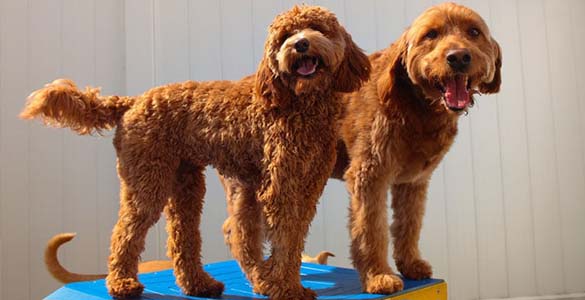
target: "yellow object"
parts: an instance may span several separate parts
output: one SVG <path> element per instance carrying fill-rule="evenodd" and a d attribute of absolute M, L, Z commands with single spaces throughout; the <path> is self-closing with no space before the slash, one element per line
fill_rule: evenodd
<path fill-rule="evenodd" d="M 395 300 L 447 300 L 447 283 L 444 281 L 426 287 L 394 296 L 391 296 L 384 299 Z"/>

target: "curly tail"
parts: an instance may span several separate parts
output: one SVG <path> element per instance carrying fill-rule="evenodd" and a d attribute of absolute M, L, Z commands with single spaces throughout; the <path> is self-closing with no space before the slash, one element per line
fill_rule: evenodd
<path fill-rule="evenodd" d="M 75 237 L 76 233 L 62 233 L 54 236 L 50 239 L 45 250 L 45 263 L 48 271 L 54 278 L 63 283 L 68 283 L 82 281 L 89 281 L 101 279 L 107 276 L 106 274 L 88 274 L 90 275 L 73 273 L 64 268 L 59 261 L 57 256 L 58 248 L 63 244 L 69 241 Z"/>
<path fill-rule="evenodd" d="M 103 97 L 99 95 L 99 89 L 87 87 L 85 91 L 82 91 L 77 88 L 73 81 L 66 79 L 59 79 L 32 93 L 28 98 L 28 102 L 23 111 L 21 112 L 20 117 L 24 119 L 32 119 L 39 116 L 46 124 L 58 127 L 68 127 L 80 134 L 89 134 L 113 128 L 126 110 L 130 109 L 136 98 L 113 96 Z"/>
<path fill-rule="evenodd" d="M 314 263 L 323 265 L 327 265 L 328 263 L 328 258 L 330 257 L 334 257 L 336 256 L 332 253 L 327 251 L 321 251 L 314 257 L 309 256 L 303 253 L 302 256 L 302 260 L 303 262 Z"/>

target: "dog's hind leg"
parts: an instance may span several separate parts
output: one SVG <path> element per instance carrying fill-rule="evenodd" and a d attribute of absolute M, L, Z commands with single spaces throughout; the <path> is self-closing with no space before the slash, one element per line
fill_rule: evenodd
<path fill-rule="evenodd" d="M 165 208 L 165 213 L 167 217 L 168 247 L 168 256 L 173 260 L 176 279 L 185 294 L 203 297 L 218 297 L 222 294 L 224 286 L 203 270 L 201 259 L 201 236 L 199 228 L 205 191 L 204 168 L 194 166 L 183 161 L 179 167 L 168 204 Z"/>
<path fill-rule="evenodd" d="M 107 286 L 111 295 L 117 298 L 127 298 L 139 296 L 143 290 L 143 285 L 138 282 L 137 275 L 139 256 L 144 249 L 146 235 L 149 228 L 159 219 L 164 206 L 169 195 L 169 190 L 172 168 L 171 164 L 154 162 L 130 166 L 119 159 L 118 164 L 118 171 L 121 184 L 119 217 L 112 234 L 109 262 L 109 273 L 106 279 Z M 143 162 L 148 160 L 138 160 Z"/>
<path fill-rule="evenodd" d="M 257 267 L 262 261 L 263 224 L 260 204 L 256 201 L 255 189 L 240 182 L 235 179 L 227 179 L 223 178 L 222 182 L 226 191 L 226 196 L 228 204 L 228 217 L 224 223 L 223 228 L 225 240 L 231 251 L 233 256 L 238 262 L 250 281 L 254 284 L 258 275 Z"/>
<path fill-rule="evenodd" d="M 432 275 L 432 269 L 429 263 L 421 258 L 418 243 L 423 220 L 428 182 L 425 181 L 421 183 L 409 183 L 392 185 L 392 196 L 393 222 L 391 228 L 394 244 L 394 258 L 398 269 L 405 277 L 418 280 L 428 278 Z"/>

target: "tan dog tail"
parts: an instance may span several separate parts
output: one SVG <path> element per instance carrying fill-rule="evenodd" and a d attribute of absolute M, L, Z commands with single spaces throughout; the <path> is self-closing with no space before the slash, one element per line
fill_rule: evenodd
<path fill-rule="evenodd" d="M 302 261 L 304 262 L 315 263 L 323 265 L 327 265 L 329 256 L 330 257 L 334 257 L 336 256 L 332 253 L 327 251 L 321 251 L 317 256 L 313 257 L 303 254 L 302 257 Z"/>
<path fill-rule="evenodd" d="M 112 96 L 105 97 L 99 96 L 99 88 L 92 88 L 88 87 L 83 91 L 79 90 L 74 83 L 74 82 L 68 79 L 59 79 L 32 93 L 28 98 L 28 103 L 20 115 L 22 119 L 32 119 L 39 116 L 46 124 L 59 127 L 68 127 L 80 134 L 88 134 L 113 128 L 126 110 L 131 107 L 136 98 Z"/>
<path fill-rule="evenodd" d="M 48 271 L 54 278 L 63 283 L 68 283 L 82 281 L 90 281 L 105 278 L 107 274 L 79 274 L 70 272 L 63 267 L 59 261 L 57 256 L 58 248 L 63 244 L 69 241 L 75 237 L 75 233 L 62 233 L 54 236 L 50 239 L 45 250 L 45 263 Z"/>

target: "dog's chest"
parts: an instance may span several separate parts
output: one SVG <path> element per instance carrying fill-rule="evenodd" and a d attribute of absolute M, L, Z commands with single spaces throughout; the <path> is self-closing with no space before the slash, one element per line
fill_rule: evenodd
<path fill-rule="evenodd" d="M 420 180 L 429 177 L 440 162 L 452 144 L 456 135 L 457 130 L 456 123 L 449 123 L 440 124 L 430 124 L 404 125 L 396 131 L 398 133 L 396 139 L 393 140 L 390 155 L 394 158 L 392 161 L 394 165 L 393 169 L 399 171 L 395 173 L 395 182 L 411 182 Z"/>

